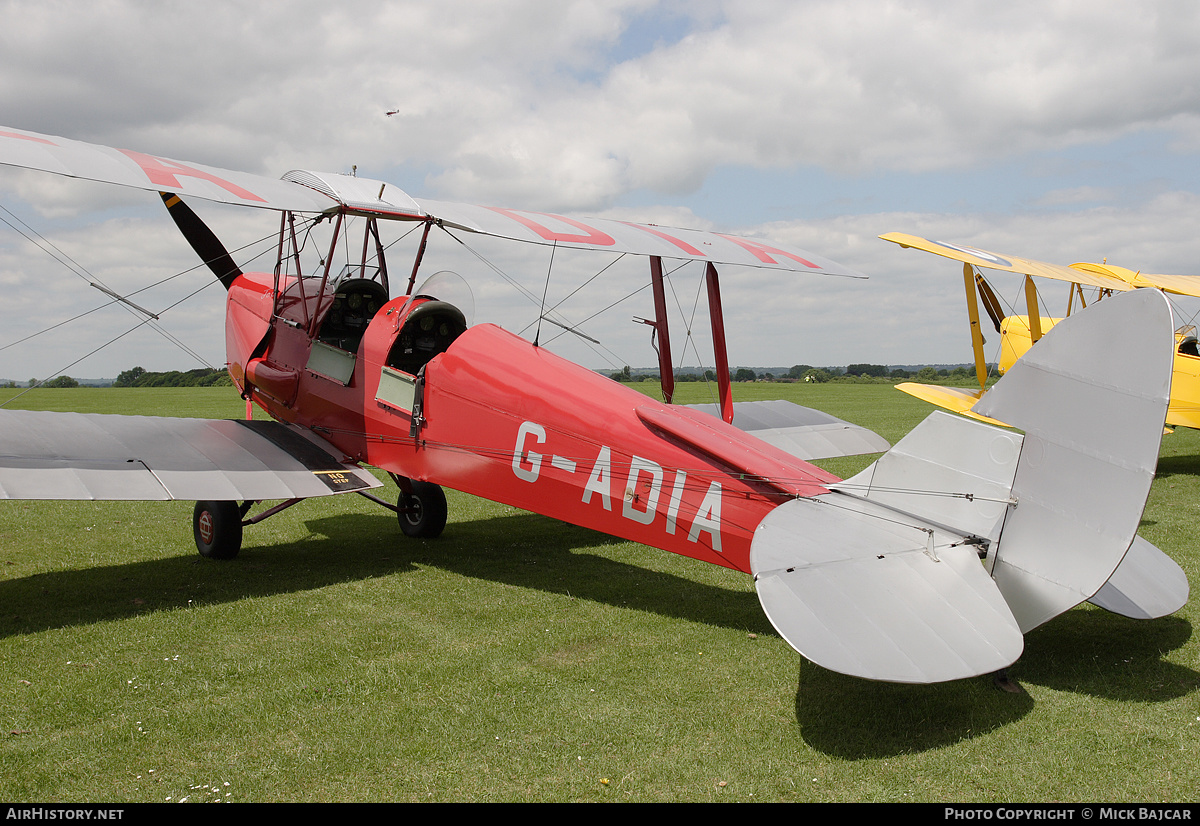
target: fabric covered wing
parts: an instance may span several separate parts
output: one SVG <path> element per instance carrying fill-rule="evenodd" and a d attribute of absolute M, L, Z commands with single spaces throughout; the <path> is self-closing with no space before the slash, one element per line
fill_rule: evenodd
<path fill-rule="evenodd" d="M 1005 426 L 1004 423 L 975 414 L 971 409 L 983 395 L 983 391 L 964 388 L 936 385 L 930 385 L 912 382 L 905 382 L 895 385 L 896 389 L 914 397 L 951 411 L 965 415 L 990 424 Z"/>
<path fill-rule="evenodd" d="M 1072 267 L 993 253 L 971 247 L 940 242 L 902 233 L 888 233 L 878 237 L 904 247 L 917 249 L 978 267 L 1042 277 L 1119 291 L 1127 291 L 1135 287 L 1120 278 L 1098 272 L 1089 272 Z"/>
<path fill-rule="evenodd" d="M 328 197 L 304 186 L 259 175 L 172 160 L 130 150 L 124 150 L 0 126 L 0 164 L 48 172 L 66 176 L 161 192 L 169 192 L 232 204 L 272 209 L 317 212 L 336 206 Z"/>
<path fill-rule="evenodd" d="M 289 171 L 281 180 L 22 130 L 0 125 L 0 164 L 142 189 L 171 193 L 238 205 L 299 212 L 323 212 L 340 206 L 352 212 L 397 220 L 433 221 L 445 227 L 532 243 L 736 265 L 862 278 L 864 274 L 807 251 L 776 243 L 706 231 L 662 227 L 600 218 L 580 219 L 554 214 L 436 201 L 415 200 L 400 188 L 365 178 L 300 170 Z"/>
<path fill-rule="evenodd" d="M 879 435 L 867 429 L 836 418 L 826 413 L 783 400 L 734 402 L 733 425 L 771 445 L 806 461 L 817 459 L 885 452 L 891 445 Z M 719 404 L 699 404 L 686 406 L 721 418 Z"/>
<path fill-rule="evenodd" d="M 0 499 L 195 500 L 256 500 L 306 498 L 378 487 L 381 483 L 366 470 L 342 461 L 340 451 L 306 430 L 276 422 L 263 422 L 0 410 Z"/>
<path fill-rule="evenodd" d="M 591 217 L 577 218 L 545 213 L 424 200 L 420 200 L 421 207 L 445 226 L 530 243 L 707 262 L 861 278 L 867 277 L 858 271 L 801 249 L 771 242 L 706 231 L 667 227 Z"/>

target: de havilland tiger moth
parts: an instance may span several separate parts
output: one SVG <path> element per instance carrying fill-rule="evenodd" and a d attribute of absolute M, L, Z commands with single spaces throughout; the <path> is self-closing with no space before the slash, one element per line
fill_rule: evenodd
<path fill-rule="evenodd" d="M 404 534 L 432 538 L 446 526 L 446 487 L 750 574 L 767 615 L 783 638 L 808 659 L 834 671 L 875 680 L 925 684 L 992 673 L 1011 665 L 1023 651 L 1023 634 L 1087 599 L 1129 617 L 1162 617 L 1186 603 L 1188 588 L 1180 567 L 1136 533 L 1153 478 L 1171 387 L 1173 341 L 1171 312 L 1161 293 L 1143 289 L 1108 300 L 1055 326 L 977 405 L 981 413 L 1020 428 L 1021 433 L 936 411 L 893 447 L 868 431 L 788 402 L 732 402 L 717 266 L 758 267 L 828 276 L 860 276 L 855 271 L 803 250 L 755 239 L 644 224 L 414 199 L 388 183 L 338 174 L 292 170 L 280 180 L 0 126 L 0 164 L 158 192 L 183 235 L 227 290 L 225 335 L 229 373 L 242 396 L 272 420 L 229 421 L 0 410 L 0 499 L 195 499 L 193 533 L 202 556 L 235 557 L 245 528 L 308 497 L 357 492 L 396 511 Z M 462 278 L 446 271 L 419 280 L 423 252 L 434 236 L 480 234 L 538 244 L 639 255 L 648 258 L 664 402 L 659 402 L 491 324 L 472 324 L 470 292 Z M 675 404 L 663 271 L 670 259 L 703 266 L 717 370 L 718 403 L 705 409 Z M 280 215 L 273 270 L 245 273 L 185 201 L 189 197 L 275 211 Z M 380 226 L 403 221 L 423 233 L 417 257 L 400 277 L 387 261 Z M 809 463 L 820 457 L 883 452 L 866 470 L 844 481 Z M 301 240 L 315 221 L 331 229 L 321 266 L 301 268 Z M 370 493 L 382 484 L 366 465 L 385 471 L 400 488 L 396 506 Z M 254 505 L 279 501 L 253 517 Z"/>

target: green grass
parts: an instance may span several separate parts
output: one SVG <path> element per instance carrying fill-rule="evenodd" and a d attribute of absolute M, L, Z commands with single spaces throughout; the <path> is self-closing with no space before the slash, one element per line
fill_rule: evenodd
<path fill-rule="evenodd" d="M 390 514 L 353 495 L 312 500 L 248 529 L 242 555 L 224 564 L 199 558 L 190 534 L 191 503 L 0 503 L 0 799 L 12 801 L 515 801 L 1192 801 L 1200 787 L 1195 600 L 1171 618 L 1140 623 L 1081 606 L 1032 633 L 1012 674 L 1026 693 L 1004 694 L 983 678 L 925 687 L 878 684 L 835 674 L 806 662 L 772 632 L 746 576 L 449 491 L 450 523 L 439 541 L 406 540 Z M 1195 578 L 1200 560 L 1200 432 L 1182 431 L 1167 437 L 1142 531 Z M 930 407 L 884 385 L 751 385 L 738 385 L 737 398 L 788 398 L 867 425 L 894 442 L 928 413 Z M 22 396 L 16 407 L 238 417 L 245 406 L 229 388 L 38 390 Z M 853 473 L 869 458 L 823 463 L 839 474 Z"/>

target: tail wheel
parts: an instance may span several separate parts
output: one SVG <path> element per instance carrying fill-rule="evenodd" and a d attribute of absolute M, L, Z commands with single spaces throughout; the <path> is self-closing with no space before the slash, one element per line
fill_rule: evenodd
<path fill-rule="evenodd" d="M 405 535 L 417 538 L 436 538 L 443 532 L 447 519 L 448 508 L 444 492 L 439 486 L 428 482 L 412 481 L 410 494 L 401 490 L 397 501 L 398 519 L 401 529 Z"/>
<path fill-rule="evenodd" d="M 236 501 L 202 501 L 196 503 L 193 515 L 194 538 L 200 555 L 212 559 L 233 559 L 238 553 L 243 539 L 242 513 Z"/>

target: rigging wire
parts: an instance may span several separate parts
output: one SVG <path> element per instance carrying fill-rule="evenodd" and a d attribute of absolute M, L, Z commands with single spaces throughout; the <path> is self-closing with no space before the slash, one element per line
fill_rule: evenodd
<path fill-rule="evenodd" d="M 89 271 L 7 208 L 0 204 L 0 211 L 11 217 L 12 222 L 0 214 L 0 221 L 5 224 L 90 285 L 92 281 L 100 285 L 107 294 L 116 296 L 101 279 L 93 275 Z M 141 287 L 124 297 L 117 297 L 110 301 L 0 347 L 2 351 L 115 304 L 120 303 L 136 317 L 140 317 L 129 307 L 124 299 L 141 293 L 205 266 L 209 262 L 202 262 L 197 265 Z M 156 322 L 156 319 L 146 318 L 153 329 L 199 363 L 212 368 L 207 360 Z M 234 253 L 262 243 L 272 236 L 265 236 L 236 248 Z M 196 290 L 184 298 L 190 297 L 200 291 Z M 112 341 L 115 341 L 132 331 L 128 331 Z M 256 256 L 253 260 L 263 255 L 265 251 Z M 177 306 L 177 302 L 166 309 Z M 20 226 L 13 225 L 16 221 Z"/>
<path fill-rule="evenodd" d="M 540 306 L 539 298 L 490 260 L 443 225 L 438 226 L 478 260 L 515 289 L 533 305 Z M 574 327 L 578 327 L 605 311 L 647 288 L 649 284 L 643 286 L 575 325 L 567 323 L 561 324 L 565 332 L 552 337 L 546 343 L 547 345 L 568 332 L 578 335 Z M 602 344 L 597 345 L 606 352 L 601 353 L 590 343 L 588 338 L 580 338 L 590 350 L 613 365 L 621 360 L 617 354 Z M 565 322 L 570 322 L 559 314 Z"/>
<path fill-rule="evenodd" d="M 59 375 L 63 375 L 72 367 L 138 329 L 148 323 L 152 323 L 152 319 L 146 317 L 133 327 L 118 335 L 55 372 Z M 181 304 L 200 292 L 219 282 L 214 279 L 205 283 L 198 288 L 162 310 L 163 314 Z M 22 396 L 36 387 L 45 383 L 44 381 L 37 384 L 32 384 L 20 393 L 16 394 L 0 404 L 0 408 L 6 406 L 12 401 Z M 201 364 L 205 362 L 201 358 Z"/>

